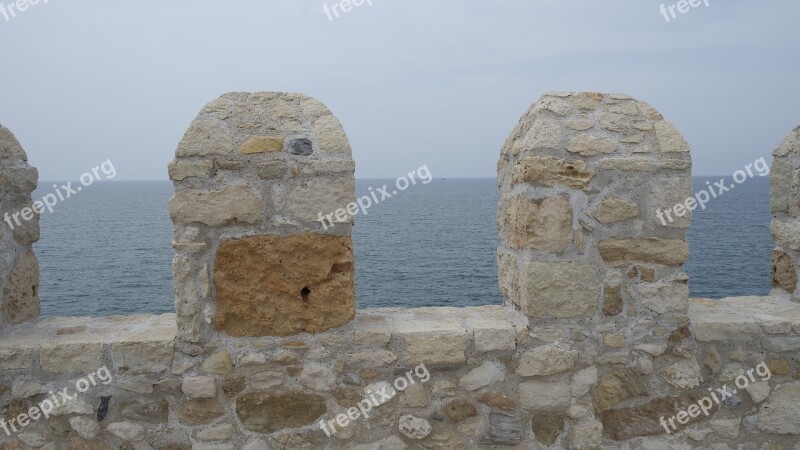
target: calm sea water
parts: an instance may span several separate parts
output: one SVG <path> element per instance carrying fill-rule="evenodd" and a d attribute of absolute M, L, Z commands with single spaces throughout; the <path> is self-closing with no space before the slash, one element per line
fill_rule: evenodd
<path fill-rule="evenodd" d="M 498 194 L 494 179 L 437 179 L 430 184 L 414 186 L 370 209 L 367 216 L 358 216 L 354 234 L 357 293 L 359 308 L 386 306 L 465 306 L 503 303 L 496 281 L 495 251 L 498 243 L 495 218 Z M 79 315 L 99 316 L 147 312 L 158 313 L 174 311 L 171 280 L 172 228 L 166 205 L 174 190 L 170 182 L 116 182 L 96 184 L 58 205 L 54 213 L 41 216 L 42 239 L 34 246 L 41 265 L 42 316 Z M 690 288 L 693 296 L 718 298 L 733 295 L 765 295 L 769 290 L 771 239 L 769 232 L 768 179 L 752 179 L 710 203 L 705 211 L 696 212 L 689 233 L 691 256 L 686 270 L 691 277 Z M 357 192 L 393 183 L 389 180 L 358 180 Z M 34 195 L 35 199 L 50 191 L 52 183 L 44 183 Z M 706 178 L 695 178 L 696 189 L 704 188 Z"/>

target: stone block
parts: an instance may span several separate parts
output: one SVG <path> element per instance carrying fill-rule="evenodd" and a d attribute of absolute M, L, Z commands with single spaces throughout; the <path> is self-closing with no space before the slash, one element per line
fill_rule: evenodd
<path fill-rule="evenodd" d="M 322 179 L 314 179 L 303 182 L 293 187 L 289 195 L 289 213 L 293 218 L 308 222 L 319 221 L 320 213 L 324 216 L 333 213 L 333 222 L 351 223 L 352 219 L 351 215 L 346 215 L 343 221 L 335 216 L 335 212 L 339 209 L 346 209 L 350 203 L 355 202 L 355 181 L 351 178 L 341 178 L 336 180 Z"/>
<path fill-rule="evenodd" d="M 338 119 L 331 115 L 325 115 L 316 120 L 315 125 L 315 132 L 321 150 L 326 152 L 341 153 L 350 153 L 351 149 L 349 141 L 342 125 Z"/>
<path fill-rule="evenodd" d="M 531 247 L 537 250 L 554 253 L 562 253 L 567 247 L 572 230 L 572 208 L 567 198 L 560 196 L 551 197 L 540 201 L 533 201 L 524 196 L 516 196 L 506 201 L 510 245 L 515 248 L 520 249 Z"/>
<path fill-rule="evenodd" d="M 588 265 L 576 262 L 534 262 L 526 262 L 523 276 L 522 297 L 521 301 L 524 311 L 529 317 L 540 318 L 566 318 L 589 317 L 595 314 L 599 309 L 600 302 L 601 284 L 599 277 L 595 269 Z"/>
<path fill-rule="evenodd" d="M 502 320 L 486 319 L 469 319 L 467 324 L 473 328 L 474 336 L 475 350 L 482 353 L 495 352 L 512 351 L 516 349 L 516 329 L 511 323 Z"/>
<path fill-rule="evenodd" d="M 178 160 L 174 161 L 169 164 L 169 176 L 171 180 L 177 181 L 181 181 L 191 177 L 206 178 L 211 177 L 214 171 L 214 166 L 213 161 L 205 159 L 205 160 L 190 161 L 188 160 Z"/>
<path fill-rule="evenodd" d="M 688 258 L 688 243 L 683 240 L 673 239 L 646 238 L 642 239 L 627 239 L 623 240 L 611 239 L 601 241 L 597 247 L 604 261 L 611 266 L 615 267 L 633 263 L 642 263 L 659 264 L 669 266 L 677 266 L 683 264 Z"/>
<path fill-rule="evenodd" d="M 637 204 L 614 196 L 607 196 L 599 204 L 595 217 L 599 222 L 609 224 L 620 222 L 639 216 L 639 209 Z"/>
<path fill-rule="evenodd" d="M 656 137 L 660 145 L 661 151 L 663 153 L 684 153 L 689 152 L 689 144 L 674 126 L 669 122 L 662 120 L 655 124 Z"/>
<path fill-rule="evenodd" d="M 569 384 L 561 382 L 551 382 L 529 381 L 520 383 L 520 405 L 526 410 L 536 412 L 541 412 L 564 413 L 570 404 L 571 397 Z"/>
<path fill-rule="evenodd" d="M 591 181 L 595 175 L 594 171 L 589 170 L 586 163 L 582 160 L 570 161 L 548 156 L 526 158 L 519 160 L 513 170 L 513 184 L 525 183 L 547 187 L 561 186 L 581 190 L 587 190 Z"/>
<path fill-rule="evenodd" d="M 114 363 L 119 373 L 130 374 L 162 373 L 171 367 L 172 358 L 174 353 L 174 339 L 160 341 L 156 340 L 137 342 L 133 341 L 112 343 L 111 350 Z"/>
<path fill-rule="evenodd" d="M 549 344 L 526 352 L 521 355 L 516 373 L 520 376 L 524 377 L 552 375 L 558 373 L 564 372 L 572 368 L 576 363 L 578 359 L 578 352 L 573 349 L 564 347 L 557 344 Z"/>
<path fill-rule="evenodd" d="M 184 378 L 181 388 L 185 396 L 190 399 L 208 399 L 216 397 L 216 381 L 214 377 L 208 376 L 196 376 L 194 377 L 188 377 Z"/>
<path fill-rule="evenodd" d="M 304 332 L 317 333 L 342 326 L 352 320 L 355 314 L 355 291 L 352 243 L 350 238 L 309 233 L 285 237 L 273 236 L 259 236 L 227 241 L 220 245 L 216 258 L 214 275 L 217 297 L 217 308 L 214 322 L 217 329 L 235 337 L 252 336 L 287 336 Z"/>
<path fill-rule="evenodd" d="M 239 151 L 240 154 L 252 154 L 267 153 L 280 152 L 283 150 L 284 142 L 284 138 L 279 136 L 253 136 L 248 139 L 240 146 Z"/>
<path fill-rule="evenodd" d="M 216 120 L 198 119 L 193 122 L 188 130 L 179 144 L 177 152 L 178 157 L 204 156 L 211 155 L 225 155 L 232 154 L 233 150 L 233 140 L 224 123 Z"/>
<path fill-rule="evenodd" d="M 44 344 L 39 351 L 40 359 L 40 364 L 43 370 L 48 372 L 59 373 L 79 372 L 88 373 L 95 370 L 103 365 L 103 348 L 104 346 L 102 342 L 94 342 L 60 343 L 56 342 L 52 343 Z"/>
<path fill-rule="evenodd" d="M 183 224 L 199 223 L 215 227 L 243 223 L 254 224 L 261 221 L 264 207 L 264 201 L 261 194 L 250 187 L 245 185 L 230 185 L 214 191 L 195 189 L 188 189 L 177 192 L 169 202 L 170 215 L 173 222 Z"/>
<path fill-rule="evenodd" d="M 408 365 L 416 365 L 422 363 L 432 365 L 455 364 L 462 364 L 466 362 L 466 354 L 469 338 L 467 330 L 452 318 L 434 321 L 423 320 L 403 321 L 395 324 L 394 336 L 402 343 L 405 351 L 401 359 L 402 363 Z"/>

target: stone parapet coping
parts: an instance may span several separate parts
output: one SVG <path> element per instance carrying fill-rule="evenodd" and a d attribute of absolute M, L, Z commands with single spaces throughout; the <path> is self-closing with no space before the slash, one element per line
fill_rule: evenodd
<path fill-rule="evenodd" d="M 794 302 L 785 297 L 775 296 L 763 297 L 754 296 L 730 297 L 719 300 L 701 299 L 690 299 L 689 316 L 694 334 L 699 342 L 728 341 L 746 342 L 761 339 L 766 335 L 791 334 L 792 332 L 800 334 L 800 303 Z"/>

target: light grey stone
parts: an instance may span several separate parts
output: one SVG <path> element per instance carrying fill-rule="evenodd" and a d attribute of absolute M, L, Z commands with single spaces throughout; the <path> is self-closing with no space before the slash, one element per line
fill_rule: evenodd
<path fill-rule="evenodd" d="M 578 359 L 578 352 L 570 348 L 566 348 L 556 344 L 551 344 L 536 348 L 521 355 L 516 373 L 520 376 L 525 377 L 550 375 L 566 371 L 572 368 L 576 363 Z"/>
<path fill-rule="evenodd" d="M 316 391 L 328 391 L 333 390 L 336 386 L 336 376 L 331 369 L 324 365 L 313 363 L 305 365 L 301 373 L 298 378 L 298 381 L 305 386 Z"/>
<path fill-rule="evenodd" d="M 245 185 L 229 185 L 216 190 L 188 189 L 177 192 L 169 202 L 170 216 L 174 222 L 183 224 L 200 223 L 215 227 L 236 223 L 256 224 L 262 219 L 264 204 L 261 194 L 250 187 Z"/>
<path fill-rule="evenodd" d="M 520 383 L 520 403 L 523 408 L 530 411 L 539 412 L 547 412 L 564 413 L 570 404 L 571 392 L 569 384 L 561 382 L 551 382 L 529 381 Z"/>
<path fill-rule="evenodd" d="M 399 418 L 399 423 L 398 427 L 400 432 L 408 438 L 417 440 L 426 438 L 432 432 L 432 426 L 427 420 L 410 415 L 404 415 Z"/>
<path fill-rule="evenodd" d="M 224 123 L 217 120 L 198 119 L 193 122 L 181 141 L 178 146 L 177 155 L 179 157 L 217 155 L 225 155 L 233 153 L 233 141 Z"/>
<path fill-rule="evenodd" d="M 599 310 L 601 285 L 599 276 L 593 267 L 582 263 L 574 262 L 543 262 L 534 261 L 526 263 L 523 275 L 522 301 L 524 311 L 529 317 L 538 318 L 567 318 L 588 317 L 593 315 Z"/>
<path fill-rule="evenodd" d="M 182 391 L 187 398 L 194 399 L 207 399 L 216 397 L 216 381 L 214 377 L 208 376 L 195 376 L 193 377 L 184 377 L 182 385 Z"/>
<path fill-rule="evenodd" d="M 460 378 L 459 383 L 459 387 L 464 390 L 471 392 L 501 381 L 505 378 L 505 372 L 502 366 L 498 364 L 489 361 L 485 361 L 482 365 L 472 370 Z"/>
<path fill-rule="evenodd" d="M 125 441 L 136 442 L 143 440 L 145 436 L 145 429 L 140 425 L 129 422 L 118 422 L 109 424 L 106 430 L 115 436 Z"/>

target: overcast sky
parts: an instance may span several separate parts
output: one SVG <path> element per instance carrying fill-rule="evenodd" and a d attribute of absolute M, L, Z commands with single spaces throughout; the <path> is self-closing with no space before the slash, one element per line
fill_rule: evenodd
<path fill-rule="evenodd" d="M 327 0 L 147 1 L 51 0 L 28 8 L 7 22 L 0 14 L 0 122 L 15 132 L 43 180 L 75 179 L 83 172 L 110 157 L 121 180 L 167 180 L 166 168 L 183 133 L 204 103 L 228 91 L 298 91 L 322 100 L 341 119 L 350 138 L 359 178 L 395 177 L 427 163 L 435 177 L 494 177 L 500 148 L 522 113 L 546 90 L 622 92 L 651 103 L 679 128 L 691 144 L 695 175 L 727 175 L 762 156 L 770 160 L 772 150 L 800 120 L 800 1 L 711 0 L 667 23 L 659 11 L 660 0 L 512 0 L 374 0 L 331 21 L 322 9 Z"/>

